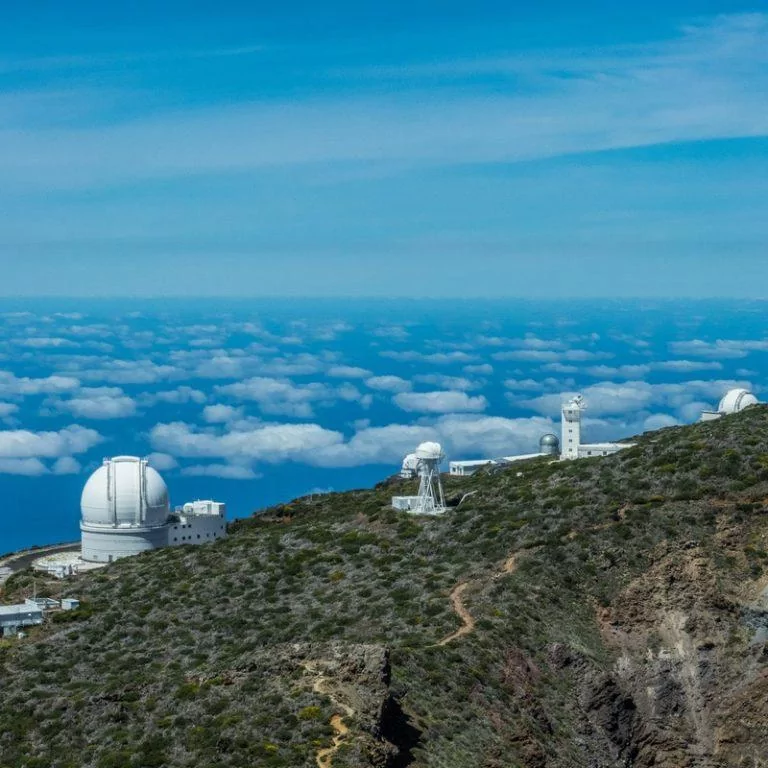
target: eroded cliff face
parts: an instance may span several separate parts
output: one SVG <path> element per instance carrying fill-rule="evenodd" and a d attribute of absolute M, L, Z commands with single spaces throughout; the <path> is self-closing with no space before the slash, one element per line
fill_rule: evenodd
<path fill-rule="evenodd" d="M 670 768 L 768 765 L 768 651 L 765 642 L 768 632 L 768 583 L 765 578 L 735 582 L 727 565 L 744 557 L 744 550 L 755 537 L 738 526 L 728 526 L 724 515 L 716 539 L 706 548 L 694 542 L 659 547 L 656 563 L 622 590 L 610 606 L 596 609 L 596 616 L 606 649 L 616 657 L 609 669 L 601 671 L 564 647 L 552 649 L 551 656 L 554 667 L 576 666 L 581 707 L 603 738 L 591 739 L 608 747 L 607 752 L 620 764 L 642 768 L 649 766 Z"/>

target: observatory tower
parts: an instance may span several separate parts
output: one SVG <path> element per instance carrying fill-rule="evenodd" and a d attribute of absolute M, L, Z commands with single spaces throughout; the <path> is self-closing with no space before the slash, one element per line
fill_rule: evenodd
<path fill-rule="evenodd" d="M 419 459 L 418 470 L 420 481 L 418 496 L 418 514 L 433 515 L 445 513 L 446 507 L 439 469 L 440 463 L 445 459 L 445 455 L 439 443 L 433 442 L 424 442 L 416 448 L 415 455 Z"/>
<path fill-rule="evenodd" d="M 579 446 L 581 442 L 581 413 L 586 408 L 586 404 L 582 395 L 577 395 L 569 401 L 563 404 L 561 414 L 562 433 L 561 446 L 561 459 L 575 459 L 579 458 Z"/>
<path fill-rule="evenodd" d="M 446 510 L 444 495 L 440 475 L 439 467 L 445 456 L 441 446 L 435 442 L 424 442 L 419 445 L 415 452 L 406 456 L 399 476 L 404 479 L 412 479 L 418 476 L 419 484 L 418 494 L 413 496 L 392 496 L 392 506 L 396 509 L 420 515 L 436 515 L 443 514 Z"/>
<path fill-rule="evenodd" d="M 704 410 L 701 415 L 700 421 L 711 421 L 729 415 L 740 412 L 747 407 L 758 404 L 759 402 L 756 396 L 748 390 L 743 388 L 736 388 L 728 391 L 720 401 L 716 411 Z"/>

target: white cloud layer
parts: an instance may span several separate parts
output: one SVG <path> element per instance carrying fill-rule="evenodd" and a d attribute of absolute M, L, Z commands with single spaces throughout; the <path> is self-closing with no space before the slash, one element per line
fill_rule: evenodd
<path fill-rule="evenodd" d="M 370 388 L 378 391 L 391 392 L 395 393 L 400 392 L 404 392 L 409 390 L 413 387 L 410 382 L 398 376 L 392 375 L 383 375 L 381 376 L 376 376 L 366 379 L 365 384 Z"/>
<path fill-rule="evenodd" d="M 73 425 L 58 431 L 36 432 L 25 430 L 10 430 L 0 431 L 0 458 L 58 458 L 62 456 L 85 453 L 103 440 L 102 436 L 94 430 L 77 425 Z"/>
<path fill-rule="evenodd" d="M 250 467 L 237 465 L 223 464 L 208 464 L 204 465 L 193 465 L 185 467 L 181 470 L 181 474 L 185 476 L 199 476 L 214 477 L 235 480 L 251 480 L 259 478 L 261 476 L 255 472 Z"/>
<path fill-rule="evenodd" d="M 136 412 L 136 403 L 119 388 L 113 387 L 100 387 L 96 388 L 81 388 L 74 397 L 56 403 L 59 409 L 68 411 L 76 417 L 90 419 L 103 420 L 132 417 Z"/>
<path fill-rule="evenodd" d="M 477 412 L 485 410 L 488 404 L 484 396 L 471 397 L 462 391 L 434 391 L 421 393 L 411 392 L 400 393 L 394 396 L 393 402 L 404 411 L 426 413 L 444 413 Z"/>
<path fill-rule="evenodd" d="M 181 458 L 222 460 L 239 467 L 251 467 L 256 464 L 274 464 L 289 461 L 324 467 L 350 467 L 371 464 L 399 464 L 403 456 L 425 440 L 437 440 L 443 444 L 449 456 L 456 457 L 474 454 L 496 456 L 536 452 L 540 435 L 553 429 L 552 420 L 541 417 L 510 419 L 501 417 L 452 414 L 440 417 L 432 424 L 392 424 L 380 427 L 362 426 L 347 440 L 342 433 L 312 424 L 288 424 L 246 425 L 225 431 L 201 430 L 193 425 L 180 422 L 155 425 L 150 435 L 153 448 Z"/>
<path fill-rule="evenodd" d="M 52 466 L 52 472 L 56 475 L 62 475 L 79 474 L 81 470 L 81 464 L 73 457 L 67 455 L 56 460 Z"/>

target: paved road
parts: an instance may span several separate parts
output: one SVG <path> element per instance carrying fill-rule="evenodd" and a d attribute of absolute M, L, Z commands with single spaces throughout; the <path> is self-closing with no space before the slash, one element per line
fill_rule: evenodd
<path fill-rule="evenodd" d="M 77 542 L 45 547 L 33 550 L 28 550 L 0 559 L 0 567 L 9 569 L 11 572 L 4 577 L 0 575 L 0 584 L 11 575 L 27 568 L 37 559 L 46 555 L 57 553 L 75 551 L 79 551 L 81 544 Z"/>

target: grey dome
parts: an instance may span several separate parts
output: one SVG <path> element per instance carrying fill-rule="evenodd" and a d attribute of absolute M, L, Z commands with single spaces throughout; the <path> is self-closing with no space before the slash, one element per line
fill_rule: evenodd
<path fill-rule="evenodd" d="M 552 433 L 546 433 L 540 439 L 539 444 L 541 453 L 551 454 L 553 455 L 559 453 L 560 447 L 560 443 L 558 437 Z"/>

